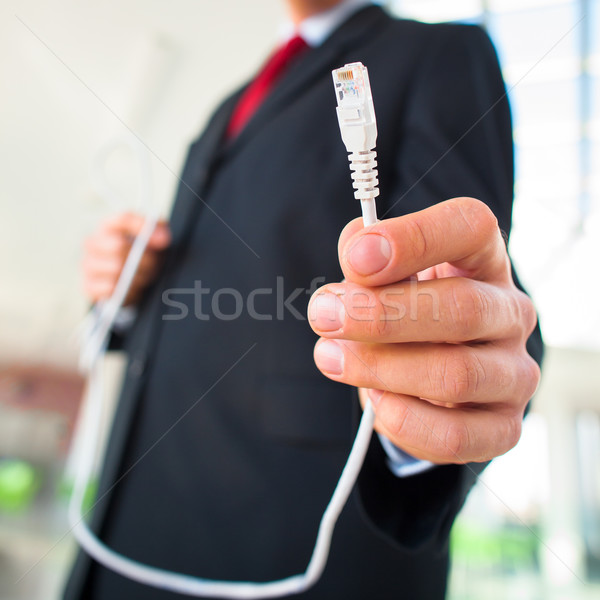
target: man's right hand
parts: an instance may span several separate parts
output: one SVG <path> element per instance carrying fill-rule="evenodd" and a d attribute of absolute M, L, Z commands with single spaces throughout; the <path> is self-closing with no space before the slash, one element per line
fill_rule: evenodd
<path fill-rule="evenodd" d="M 141 230 L 146 217 L 132 213 L 123 213 L 104 222 L 95 233 L 86 240 L 83 263 L 83 281 L 85 294 L 94 303 L 108 298 L 112 294 L 134 239 Z M 167 222 L 160 220 L 151 236 L 123 305 L 134 305 L 138 303 L 145 289 L 155 278 L 159 269 L 164 251 L 170 245 L 171 237 Z"/>

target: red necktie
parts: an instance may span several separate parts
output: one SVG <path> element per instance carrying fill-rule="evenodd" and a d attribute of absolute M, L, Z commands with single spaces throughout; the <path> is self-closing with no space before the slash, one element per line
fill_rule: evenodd
<path fill-rule="evenodd" d="M 309 47 L 300 36 L 295 36 L 282 46 L 268 59 L 263 68 L 242 94 L 232 114 L 226 133 L 228 139 L 234 138 L 243 128 L 254 114 L 260 105 L 292 59 Z"/>

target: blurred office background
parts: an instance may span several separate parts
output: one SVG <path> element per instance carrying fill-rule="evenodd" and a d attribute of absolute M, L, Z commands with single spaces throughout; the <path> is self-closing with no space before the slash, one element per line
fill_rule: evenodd
<path fill-rule="evenodd" d="M 247 77 L 276 43 L 277 27 L 283 13 L 279 0 L 170 0 L 107 0 L 87 4 L 72 0 L 4 0 L 0 9 L 0 419 L 0 600 L 54 600 L 74 549 L 64 514 L 70 479 L 68 452 L 85 383 L 77 372 L 76 330 L 86 311 L 79 275 L 82 241 L 105 215 L 137 206 L 139 164 L 125 147 L 115 148 L 102 162 L 105 178 L 97 177 L 100 158 L 113 141 L 131 139 L 130 128 L 151 150 L 154 202 L 167 215 L 187 145 L 200 129 L 218 100 Z M 395 13 L 428 21 L 477 22 L 486 26 L 498 49 L 513 108 L 517 165 L 516 197 L 511 251 L 521 277 L 538 306 L 548 348 L 543 381 L 519 446 L 489 466 L 454 529 L 450 599 L 457 600 L 598 598 L 600 587 L 600 293 L 598 266 L 600 253 L 600 0 L 390 0 L 387 4 Z M 109 365 L 116 385 L 119 364 Z"/>

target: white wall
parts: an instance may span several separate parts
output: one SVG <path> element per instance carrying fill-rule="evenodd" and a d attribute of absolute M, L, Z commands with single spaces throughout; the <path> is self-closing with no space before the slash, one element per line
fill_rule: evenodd
<path fill-rule="evenodd" d="M 197 134 L 219 99 L 243 81 L 259 64 L 275 42 L 277 25 L 283 13 L 280 0 L 109 0 L 82 2 L 75 0 L 2 0 L 0 7 L 0 362 L 18 361 L 75 364 L 76 349 L 72 336 L 87 306 L 80 289 L 79 267 L 82 241 L 103 216 L 122 208 L 135 208 L 136 166 L 127 151 L 116 152 L 107 169 L 122 197 L 119 206 L 112 206 L 95 193 L 90 178 L 90 165 L 104 143 L 128 131 L 120 121 L 127 123 L 151 149 L 155 197 L 165 214 L 171 201 L 187 145 Z"/>
<path fill-rule="evenodd" d="M 0 4 L 0 363 L 17 360 L 74 364 L 77 346 L 69 339 L 87 306 L 80 290 L 79 269 L 82 241 L 105 214 L 135 206 L 137 167 L 125 150 L 115 154 L 108 165 L 108 174 L 122 198 L 115 206 L 98 196 L 90 177 L 90 164 L 106 142 L 127 132 L 123 119 L 151 149 L 155 196 L 164 213 L 168 211 L 188 142 L 197 134 L 217 101 L 251 74 L 275 43 L 277 25 L 283 13 L 281 0 L 51 0 L 2 0 Z M 575 228 L 576 186 L 564 197 L 557 183 L 561 169 L 551 169 L 541 142 L 529 153 L 537 158 L 546 187 L 518 186 L 511 250 L 520 272 L 539 309 L 547 340 L 554 346 L 600 348 L 600 313 L 597 309 L 600 281 L 595 274 L 600 248 L 600 206 L 597 193 L 584 228 Z M 514 107 L 519 107 L 519 94 L 534 86 L 540 65 L 548 68 L 547 47 L 533 39 L 529 68 L 537 67 L 513 89 Z M 537 102 L 521 121 L 536 125 Z M 562 111 L 543 124 L 552 136 Z M 521 184 L 534 169 L 529 163 L 520 165 Z M 556 188 L 556 203 L 547 192 L 552 186 Z M 600 56 L 596 53 L 592 62 L 597 73 Z M 568 164 L 577 158 L 573 151 L 565 160 Z M 508 85 L 515 86 L 514 77 L 507 73 Z M 573 26 L 570 22 L 563 24 L 566 32 Z M 593 180 L 598 180 L 596 165 Z"/>

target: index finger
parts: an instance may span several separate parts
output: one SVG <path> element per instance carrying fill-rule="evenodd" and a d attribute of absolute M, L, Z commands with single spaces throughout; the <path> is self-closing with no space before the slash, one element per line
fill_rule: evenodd
<path fill-rule="evenodd" d="M 432 206 L 418 212 L 382 221 L 363 229 L 359 219 L 350 223 L 341 234 L 338 247 L 340 263 L 346 279 L 367 286 L 387 285 L 402 280 L 428 268 L 444 263 L 451 263 L 454 268 L 454 275 L 491 282 L 506 282 L 511 280 L 510 267 L 503 238 L 499 229 L 497 219 L 487 205 L 473 198 L 455 198 Z"/>

